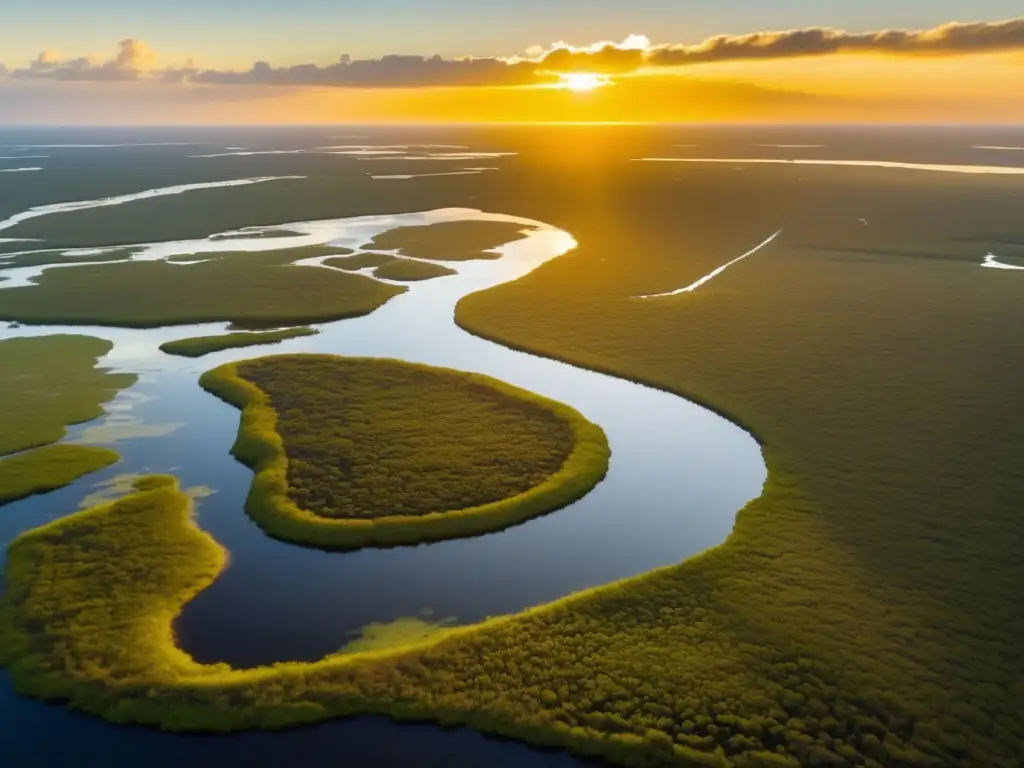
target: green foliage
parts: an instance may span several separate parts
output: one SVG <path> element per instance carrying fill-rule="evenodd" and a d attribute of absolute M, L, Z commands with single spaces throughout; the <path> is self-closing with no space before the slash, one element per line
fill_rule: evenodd
<path fill-rule="evenodd" d="M 457 274 L 456 270 L 451 269 L 442 265 L 404 259 L 396 259 L 389 263 L 381 266 L 374 271 L 374 276 L 380 278 L 401 281 L 418 281 Z"/>
<path fill-rule="evenodd" d="M 265 332 L 239 332 L 216 336 L 196 337 L 165 342 L 159 349 L 165 353 L 188 357 L 199 357 L 214 352 L 226 349 L 276 343 L 291 338 L 316 335 L 319 331 L 309 328 L 294 328 Z"/>
<path fill-rule="evenodd" d="M 120 454 L 108 449 L 68 444 L 61 444 L 44 447 L 0 460 L 0 506 L 29 496 L 54 490 L 69 484 L 83 476 L 100 470 L 118 461 Z"/>
<path fill-rule="evenodd" d="M 609 454 L 604 432 L 571 408 L 483 376 L 389 360 L 308 355 L 281 355 L 222 366 L 201 376 L 200 385 L 244 411 L 234 454 L 256 471 L 246 510 L 263 529 L 277 538 L 331 548 L 406 544 L 497 530 L 562 507 L 586 494 L 606 474 Z"/>
<path fill-rule="evenodd" d="M 453 221 L 419 226 L 408 226 L 389 230 L 376 236 L 366 247 L 371 249 L 400 251 L 404 255 L 425 259 L 452 261 L 499 258 L 500 254 L 492 249 L 522 238 L 524 225 L 504 222 L 486 221 Z"/>
<path fill-rule="evenodd" d="M 64 435 L 65 426 L 88 421 L 102 414 L 102 405 L 114 397 L 117 390 L 132 385 L 137 378 L 131 374 L 114 374 L 96 367 L 96 360 L 112 349 L 110 342 L 86 336 L 53 335 L 39 338 L 17 338 L 0 341 L 0 456 L 55 442 Z"/>
<path fill-rule="evenodd" d="M 189 497 L 178 490 L 174 479 L 160 476 L 139 480 L 134 494 L 61 519 L 18 537 L 10 546 L 5 575 L 7 588 L 0 606 L 0 662 L 8 666 L 18 685 L 32 687 L 45 698 L 67 694 L 71 703 L 89 709 L 112 688 L 131 685 L 147 677 L 152 681 L 192 663 L 189 657 L 174 647 L 171 623 L 183 604 L 214 579 L 225 563 L 225 552 L 207 535 L 196 529 L 191 519 Z M 112 711 L 118 708 L 115 695 L 109 703 Z"/>
<path fill-rule="evenodd" d="M 204 322 L 229 321 L 250 327 L 268 327 L 330 321 L 369 313 L 405 289 L 363 277 L 315 267 L 290 265 L 295 254 L 253 254 L 190 265 L 174 265 L 162 261 L 121 263 L 94 267 L 85 266 L 44 272 L 37 285 L 6 289 L 0 293 L 0 318 L 36 324 L 93 324 L 141 327 Z"/>
<path fill-rule="evenodd" d="M 378 267 L 396 261 L 395 257 L 385 254 L 379 253 L 365 252 L 342 258 L 334 258 L 323 261 L 323 264 L 329 266 L 351 271 L 374 267 Z"/>

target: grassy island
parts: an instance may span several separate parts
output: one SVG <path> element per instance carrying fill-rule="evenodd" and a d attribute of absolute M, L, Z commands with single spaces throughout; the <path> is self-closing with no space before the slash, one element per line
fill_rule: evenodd
<path fill-rule="evenodd" d="M 239 332 L 215 336 L 196 337 L 166 342 L 160 346 L 160 350 L 168 354 L 189 357 L 198 357 L 226 349 L 278 343 L 283 340 L 318 334 L 317 330 L 309 328 L 294 328 L 263 332 Z"/>
<path fill-rule="evenodd" d="M 399 281 L 419 281 L 457 274 L 456 270 L 451 269 L 442 265 L 404 259 L 397 259 L 389 263 L 378 267 L 373 273 L 375 277 Z"/>
<path fill-rule="evenodd" d="M 91 337 L 71 335 L 52 335 L 43 337 L 17 338 L 0 341 L 0 456 L 56 442 L 64 436 L 66 426 L 91 420 L 101 415 L 103 405 L 114 397 L 118 390 L 132 385 L 137 378 L 132 374 L 112 373 L 96 366 L 96 361 L 112 348 L 111 342 Z"/>
<path fill-rule="evenodd" d="M 347 257 L 326 259 L 323 263 L 324 265 L 338 268 L 350 271 L 382 266 L 396 260 L 396 258 L 390 255 L 381 253 L 363 252 Z"/>
<path fill-rule="evenodd" d="M 86 475 L 106 468 L 119 460 L 119 453 L 108 449 L 70 444 L 48 446 L 6 458 L 0 459 L 0 506 L 37 494 L 48 492 L 65 486 Z"/>
<path fill-rule="evenodd" d="M 389 360 L 311 355 L 281 355 L 225 365 L 203 375 L 201 385 L 244 411 L 234 454 L 257 472 L 246 508 L 256 522 L 276 538 L 328 548 L 354 548 L 369 545 L 394 545 L 494 531 L 562 507 L 586 494 L 606 473 L 609 454 L 604 432 L 568 407 L 483 376 Z"/>
<path fill-rule="evenodd" d="M 136 327 L 227 321 L 253 328 L 324 322 L 367 314 L 405 289 L 361 276 L 316 267 L 291 265 L 297 256 L 294 250 L 280 253 L 255 253 L 186 265 L 160 261 L 120 263 L 44 271 L 37 285 L 6 289 L 0 293 L 0 319 L 35 324 L 91 324 Z"/>
<path fill-rule="evenodd" d="M 17 338 L 0 341 L 0 454 L 0 506 L 37 494 L 61 488 L 88 474 L 98 471 L 116 462 L 120 456 L 112 450 L 71 444 L 49 445 L 64 437 L 66 426 L 91 420 L 102 414 L 102 407 L 118 390 L 135 382 L 135 375 L 111 373 L 96 367 L 96 360 L 111 349 L 110 342 L 86 336 L 56 335 L 44 337 Z"/>
<path fill-rule="evenodd" d="M 459 261 L 477 259 L 495 259 L 501 256 L 494 249 L 523 237 L 523 231 L 529 228 L 521 224 L 496 221 L 453 221 L 426 225 L 399 227 L 377 235 L 365 248 L 398 251 L 405 255 L 425 259 L 448 261 Z"/>

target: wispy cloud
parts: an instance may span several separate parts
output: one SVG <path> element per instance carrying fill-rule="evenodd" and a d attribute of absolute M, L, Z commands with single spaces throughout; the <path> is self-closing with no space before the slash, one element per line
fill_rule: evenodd
<path fill-rule="evenodd" d="M 442 86 L 491 86 L 541 84 L 557 79 L 558 73 L 577 71 L 623 74 L 644 69 L 678 67 L 717 62 L 778 59 L 856 53 L 868 53 L 907 56 L 952 56 L 1024 50 L 1024 17 L 1000 22 L 953 22 L 928 30 L 886 30 L 858 33 L 820 27 L 713 37 L 696 44 L 652 44 L 646 36 L 633 33 L 620 42 L 604 41 L 579 47 L 561 41 L 548 47 L 534 46 L 518 57 L 450 58 L 393 54 L 371 59 L 355 59 L 343 54 L 336 63 L 321 65 L 313 63 L 278 68 L 260 60 L 247 70 L 203 69 L 190 61 L 178 67 L 155 68 L 155 55 L 144 42 L 130 38 L 120 42 L 118 52 L 106 62 L 88 58 L 66 59 L 52 52 L 44 52 L 25 67 L 8 70 L 0 63 L 0 77 L 73 81 L 118 81 L 146 79 L 174 83 L 188 82 L 221 85 L 278 85 L 371 88 Z"/>

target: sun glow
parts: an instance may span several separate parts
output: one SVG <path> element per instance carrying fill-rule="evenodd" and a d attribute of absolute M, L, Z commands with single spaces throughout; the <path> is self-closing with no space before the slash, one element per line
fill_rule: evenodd
<path fill-rule="evenodd" d="M 560 75 L 561 81 L 559 87 L 578 92 L 586 92 L 610 84 L 606 76 L 589 73 L 565 73 Z"/>

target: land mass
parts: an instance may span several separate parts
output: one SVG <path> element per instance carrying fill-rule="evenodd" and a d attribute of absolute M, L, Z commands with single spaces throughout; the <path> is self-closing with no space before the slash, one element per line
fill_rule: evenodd
<path fill-rule="evenodd" d="M 288 339 L 318 334 L 317 330 L 306 327 L 263 332 L 239 332 L 215 336 L 195 337 L 166 342 L 159 346 L 160 350 L 168 354 L 194 358 L 226 349 L 272 344 Z"/>
<path fill-rule="evenodd" d="M 141 327 L 225 321 L 252 328 L 324 322 L 368 314 L 404 289 L 361 276 L 310 266 L 291 265 L 298 255 L 292 250 L 281 253 L 256 253 L 187 265 L 157 261 L 135 262 L 44 271 L 37 285 L 5 289 L 0 294 L 0 318 L 33 324 L 87 324 L 132 327 Z"/>
<path fill-rule="evenodd" d="M 291 541 L 330 548 L 406 544 L 497 530 L 559 508 L 585 495 L 606 474 L 609 452 L 604 432 L 571 408 L 480 375 L 390 360 L 312 355 L 283 355 L 224 365 L 203 375 L 201 385 L 244 411 L 234 454 L 257 471 L 247 504 L 249 515 L 271 535 Z"/>
<path fill-rule="evenodd" d="M 522 224 L 493 221 L 453 221 L 426 225 L 399 227 L 379 234 L 364 247 L 369 249 L 397 251 L 405 255 L 423 259 L 454 261 L 500 258 L 501 254 L 495 249 L 505 244 L 523 238 L 523 231 L 530 229 Z"/>
<path fill-rule="evenodd" d="M 117 452 L 103 448 L 69 444 L 61 444 L 43 447 L 0 460 L 0 506 L 34 495 L 47 492 L 61 488 L 88 474 L 101 470 L 117 462 L 120 457 Z"/>
<path fill-rule="evenodd" d="M 0 456 L 56 442 L 64 436 L 66 426 L 92 420 L 102 414 L 104 404 L 113 398 L 118 391 L 135 383 L 135 374 L 113 373 L 96 366 L 97 360 L 111 350 L 113 345 L 107 341 L 87 336 L 65 335 L 52 335 L 43 337 L 17 338 L 0 341 L 0 425 Z"/>
<path fill-rule="evenodd" d="M 406 259 L 397 259 L 389 263 L 378 267 L 374 272 L 375 277 L 399 281 L 420 281 L 457 274 L 456 270 L 451 269 L 442 265 Z"/>

